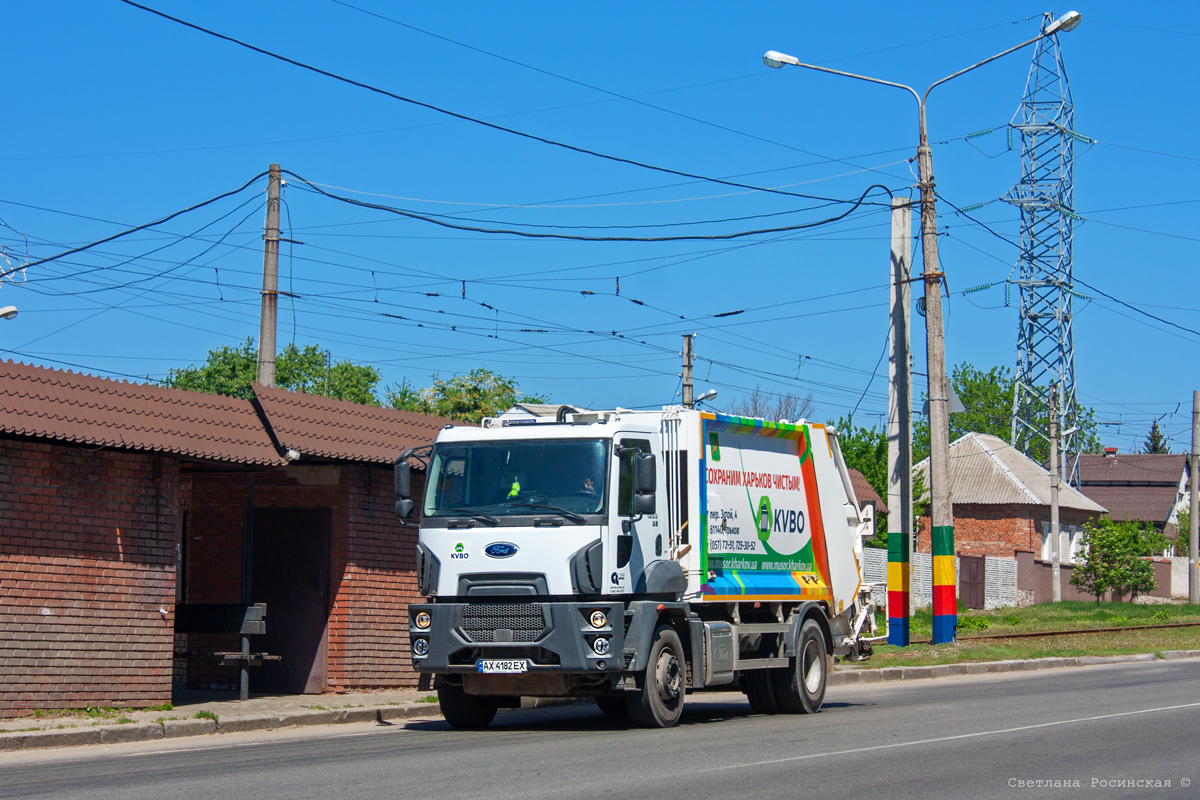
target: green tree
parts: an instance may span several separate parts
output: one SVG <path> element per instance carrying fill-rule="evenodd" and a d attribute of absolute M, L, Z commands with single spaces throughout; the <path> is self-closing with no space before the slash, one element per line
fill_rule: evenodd
<path fill-rule="evenodd" d="M 443 380 L 434 374 L 432 386 L 418 391 L 406 380 L 385 389 L 386 402 L 393 407 L 416 412 L 431 414 L 451 419 L 477 423 L 485 417 L 496 416 L 517 403 L 545 403 L 545 397 L 519 395 L 517 382 L 484 368 L 477 368 L 466 374 Z"/>
<path fill-rule="evenodd" d="M 1176 525 L 1177 531 L 1176 538 L 1174 541 L 1175 550 L 1174 551 L 1176 557 L 1185 557 L 1189 555 L 1190 545 L 1190 510 L 1182 510 L 1178 512 Z"/>
<path fill-rule="evenodd" d="M 1161 430 L 1159 425 L 1158 420 L 1154 420 L 1150 430 L 1143 444 L 1142 452 L 1145 454 L 1169 454 L 1171 451 L 1166 439 Z"/>
<path fill-rule="evenodd" d="M 1071 584 L 1084 592 L 1095 595 L 1098 604 L 1106 590 L 1112 589 L 1114 598 L 1128 595 L 1131 602 L 1140 594 L 1156 589 L 1153 566 L 1145 557 L 1161 552 L 1166 543 L 1166 539 L 1149 524 L 1128 520 L 1118 522 L 1110 517 L 1085 522 L 1083 538 L 1085 549 L 1082 563 L 1075 566 L 1070 579 Z"/>
<path fill-rule="evenodd" d="M 887 438 L 885 430 L 855 426 L 851 418 L 841 418 L 835 423 L 830 423 L 839 433 L 838 439 L 842 454 L 848 468 L 857 469 L 881 498 L 887 498 Z M 876 517 L 874 537 L 867 544 L 873 547 L 887 547 L 887 524 L 886 515 Z"/>
<path fill-rule="evenodd" d="M 276 384 L 279 388 L 335 398 L 368 405 L 380 405 L 375 390 L 381 376 L 373 367 L 354 364 L 348 361 L 332 361 L 329 352 L 314 344 L 299 348 L 294 344 L 288 344 L 276 357 Z M 210 351 L 204 365 L 171 369 L 163 383 L 169 387 L 234 396 L 249 399 L 251 395 L 251 385 L 257 378 L 257 349 L 251 337 L 237 347 L 224 346 Z"/>
<path fill-rule="evenodd" d="M 954 366 L 950 376 L 950 383 L 966 411 L 951 414 L 949 420 L 949 438 L 951 442 L 970 432 L 994 435 L 1006 441 L 1011 441 L 1012 407 L 1015 383 L 1009 367 L 997 366 L 985 372 L 965 362 Z M 1099 437 L 1093 409 L 1080 406 L 1075 424 L 1080 429 L 1078 434 L 1082 452 L 1102 452 L 1102 443 Z M 926 414 L 914 417 L 913 434 L 914 462 L 919 462 L 929 456 L 929 420 Z M 1048 442 L 1038 440 L 1031 449 L 1030 457 L 1039 463 L 1045 463 L 1049 456 Z"/>

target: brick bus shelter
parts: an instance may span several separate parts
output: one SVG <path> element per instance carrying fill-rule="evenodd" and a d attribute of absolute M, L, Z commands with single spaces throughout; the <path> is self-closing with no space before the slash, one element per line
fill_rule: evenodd
<path fill-rule="evenodd" d="M 235 689 L 241 669 L 216 655 L 240 650 L 238 633 L 194 624 L 208 610 L 266 603 L 265 634 L 250 637 L 253 651 L 280 657 L 250 671 L 255 692 L 304 693 L 416 685 L 408 660 L 406 605 L 416 599 L 415 570 L 416 528 L 395 518 L 392 460 L 407 448 L 429 443 L 449 420 L 256 386 L 249 400 L 129 383 L 10 362 L 0 364 L 0 716 L 87 706 L 138 707 L 167 703 L 175 689 Z M 422 472 L 414 470 L 414 489 L 420 491 Z"/>

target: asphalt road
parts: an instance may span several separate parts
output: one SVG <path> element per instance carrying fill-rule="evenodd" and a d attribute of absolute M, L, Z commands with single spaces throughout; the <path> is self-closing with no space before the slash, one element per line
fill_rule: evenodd
<path fill-rule="evenodd" d="M 217 736 L 129 745 L 0 755 L 0 797 L 147 800 L 218 798 L 265 800 L 304 798 L 439 798 L 555 798 L 680 798 L 919 797 L 923 798 L 1058 797 L 1200 797 L 1200 661 L 1176 661 L 831 688 L 824 711 L 816 716 L 756 716 L 738 694 L 706 694 L 693 698 L 679 728 L 663 731 L 628 729 L 587 706 L 501 713 L 490 730 L 465 733 L 451 730 L 440 720 L 414 720 L 392 726 L 358 725 Z M 1020 781 L 1078 781 L 1079 786 L 1039 786 Z"/>

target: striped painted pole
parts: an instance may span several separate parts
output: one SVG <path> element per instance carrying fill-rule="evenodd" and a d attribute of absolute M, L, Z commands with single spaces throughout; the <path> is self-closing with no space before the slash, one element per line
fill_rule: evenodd
<path fill-rule="evenodd" d="M 888 534 L 888 560 L 887 581 L 888 645 L 908 646 L 910 632 L 909 619 L 911 580 L 910 545 L 909 535 L 899 531 Z"/>
<path fill-rule="evenodd" d="M 933 621 L 932 640 L 934 644 L 953 642 L 956 636 L 957 615 L 953 525 L 949 526 L 937 526 L 932 528 L 933 590 L 932 594 L 933 608 Z"/>

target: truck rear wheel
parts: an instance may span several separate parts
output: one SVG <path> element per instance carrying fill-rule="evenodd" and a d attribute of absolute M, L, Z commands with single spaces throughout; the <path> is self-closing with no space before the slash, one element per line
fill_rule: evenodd
<path fill-rule="evenodd" d="M 771 670 L 770 675 L 777 705 L 782 713 L 817 713 L 821 708 L 826 688 L 828 660 L 824 635 L 818 623 L 811 618 L 802 623 L 797 644 L 797 653 L 785 670 Z"/>
<path fill-rule="evenodd" d="M 498 702 L 496 698 L 475 696 L 466 693 L 462 686 L 439 681 L 437 688 L 440 710 L 447 722 L 456 729 L 475 730 L 485 728 L 493 721 L 498 709 Z"/>
<path fill-rule="evenodd" d="M 682 645 L 677 633 L 669 625 L 662 625 L 655 631 L 645 672 L 641 677 L 638 690 L 626 693 L 626 705 L 632 721 L 640 727 L 655 728 L 666 728 L 676 725 L 681 717 L 685 695 L 685 661 Z"/>

